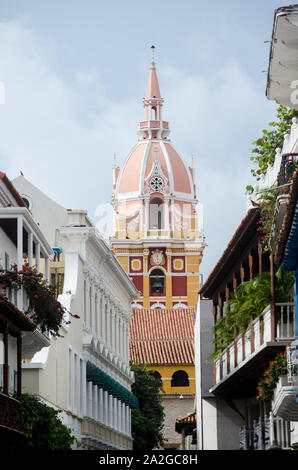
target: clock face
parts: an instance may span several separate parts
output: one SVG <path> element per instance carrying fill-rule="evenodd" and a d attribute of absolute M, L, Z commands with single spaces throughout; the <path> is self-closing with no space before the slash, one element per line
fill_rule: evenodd
<path fill-rule="evenodd" d="M 153 177 L 150 181 L 150 186 L 152 190 L 157 191 L 157 192 L 161 190 L 163 186 L 163 182 L 162 178 L 158 177 Z"/>

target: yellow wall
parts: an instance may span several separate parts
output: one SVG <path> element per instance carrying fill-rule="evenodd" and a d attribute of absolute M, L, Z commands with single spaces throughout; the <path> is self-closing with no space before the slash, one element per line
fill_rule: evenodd
<path fill-rule="evenodd" d="M 175 394 L 173 393 L 180 394 L 195 394 L 195 369 L 194 365 L 181 365 L 148 365 L 148 370 L 154 370 L 160 373 L 162 379 L 164 392 L 168 394 Z M 183 370 L 188 374 L 189 380 L 189 387 L 171 387 L 171 378 L 174 373 L 179 370 Z"/>
<path fill-rule="evenodd" d="M 187 270 L 185 274 L 187 277 L 187 299 L 181 298 L 182 302 L 187 301 L 188 307 L 195 307 L 197 302 L 199 286 L 199 271 L 200 261 L 199 256 L 186 253 L 186 262 Z M 143 275 L 143 295 L 142 299 L 144 308 L 150 308 L 150 300 L 158 301 L 156 297 L 150 299 L 149 286 L 149 273 Z M 172 289 L 172 278 L 169 273 L 166 277 L 166 297 L 159 299 L 160 300 L 166 300 L 166 308 L 172 308 L 173 304 Z M 116 251 L 116 255 L 120 263 L 127 273 L 129 269 L 129 257 L 126 255 L 122 255 Z M 144 271 L 148 273 L 148 250 L 145 249 L 144 258 Z M 173 256 L 177 252 L 185 254 L 183 248 L 178 250 L 173 250 Z M 168 271 L 170 271 L 170 256 L 168 256 Z M 128 250 L 126 251 L 136 254 L 134 250 Z"/>

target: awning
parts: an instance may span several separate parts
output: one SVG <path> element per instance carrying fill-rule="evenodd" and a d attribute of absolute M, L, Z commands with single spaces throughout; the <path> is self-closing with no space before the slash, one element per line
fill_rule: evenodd
<path fill-rule="evenodd" d="M 104 390 L 116 398 L 120 400 L 131 408 L 138 408 L 139 404 L 136 396 L 131 392 L 107 374 L 89 362 L 87 362 L 86 371 L 87 381 L 92 381 L 93 384 L 97 385 Z"/>

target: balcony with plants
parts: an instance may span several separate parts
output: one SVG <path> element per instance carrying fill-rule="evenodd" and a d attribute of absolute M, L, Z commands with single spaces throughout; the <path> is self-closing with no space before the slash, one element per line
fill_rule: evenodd
<path fill-rule="evenodd" d="M 259 394 L 267 395 L 267 399 L 272 400 L 272 410 L 274 414 L 290 421 L 298 421 L 298 408 L 297 399 L 298 395 L 297 366 L 297 348 L 295 343 L 287 346 L 286 353 L 280 358 L 276 358 L 279 362 L 280 366 L 276 371 L 270 369 L 265 372 L 263 380 L 261 384 Z M 272 363 L 271 368 L 275 366 L 274 362 L 272 367 Z"/>
<path fill-rule="evenodd" d="M 294 299 L 294 273 L 280 269 L 276 272 L 273 257 L 278 233 L 281 227 L 286 208 L 289 190 L 292 183 L 291 179 L 296 168 L 298 159 L 297 145 L 298 133 L 298 111 L 280 106 L 277 111 L 277 120 L 269 124 L 269 130 L 263 130 L 262 136 L 255 141 L 251 159 L 256 166 L 251 172 L 258 182 L 256 186 L 247 186 L 247 193 L 249 197 L 251 206 L 259 211 L 257 229 L 260 245 L 258 249 L 262 252 L 262 257 L 269 259 L 270 268 L 265 272 L 259 272 L 254 278 L 240 284 L 228 298 L 224 295 L 225 301 L 225 312 L 221 311 L 221 316 L 214 324 L 214 340 L 215 348 L 213 357 L 215 361 L 214 369 L 215 387 L 218 391 L 218 384 L 246 364 L 248 370 L 255 367 L 255 374 L 251 369 L 251 375 L 256 377 L 259 370 L 259 364 L 270 361 L 279 349 L 281 353 L 288 344 L 296 339 L 296 319 Z"/>
<path fill-rule="evenodd" d="M 275 274 L 275 298 L 273 302 L 271 291 L 271 276 L 269 272 L 262 273 L 251 280 L 241 283 L 225 304 L 224 315 L 214 324 L 214 355 L 214 388 L 218 391 L 225 388 L 225 381 L 230 378 L 232 374 L 238 373 L 238 377 L 244 380 L 245 375 L 248 377 L 258 370 L 263 361 L 268 361 L 278 350 L 282 350 L 292 341 L 296 338 L 296 327 L 295 308 L 293 300 L 293 285 L 294 279 L 293 274 L 280 270 Z M 253 381 L 252 387 L 256 386 Z"/>
<path fill-rule="evenodd" d="M 262 405 L 266 412 L 255 419 L 247 425 L 242 426 L 240 432 L 240 448 L 244 450 L 267 450 L 274 449 L 289 450 L 293 448 L 291 444 L 291 435 L 293 428 L 291 421 L 298 420 L 298 416 L 296 399 L 297 391 L 297 351 L 295 345 L 289 345 L 285 352 L 279 353 L 268 364 L 258 382 L 256 398 Z"/>
<path fill-rule="evenodd" d="M 42 273 L 38 272 L 35 267 L 31 267 L 26 259 L 21 269 L 19 271 L 17 265 L 13 265 L 10 269 L 0 270 L 0 287 L 2 291 L 13 304 L 17 303 L 18 292 L 22 290 L 22 311 L 37 325 L 37 329 L 33 332 L 24 334 L 22 356 L 27 359 L 31 359 L 35 353 L 43 347 L 50 345 L 50 336 L 60 337 L 60 328 L 65 320 L 66 310 L 57 299 L 56 291 L 56 287 L 49 284 Z M 75 314 L 74 317 L 79 317 Z"/>

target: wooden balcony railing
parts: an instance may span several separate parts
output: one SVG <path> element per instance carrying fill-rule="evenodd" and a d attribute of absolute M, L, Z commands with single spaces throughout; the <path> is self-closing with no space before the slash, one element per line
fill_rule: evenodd
<path fill-rule="evenodd" d="M 217 384 L 232 372 L 246 360 L 262 348 L 266 343 L 270 343 L 286 341 L 293 341 L 296 337 L 296 328 L 295 309 L 293 303 L 279 303 L 275 305 L 275 314 L 271 309 L 269 305 L 259 317 L 252 321 L 249 329 L 244 333 L 235 338 L 234 342 L 229 345 L 226 349 L 222 351 L 220 355 L 215 361 L 215 384 Z"/>
<path fill-rule="evenodd" d="M 22 424 L 22 406 L 21 402 L 7 395 L 0 392 L 0 425 L 2 425 L 21 432 L 24 432 L 24 428 Z"/>

